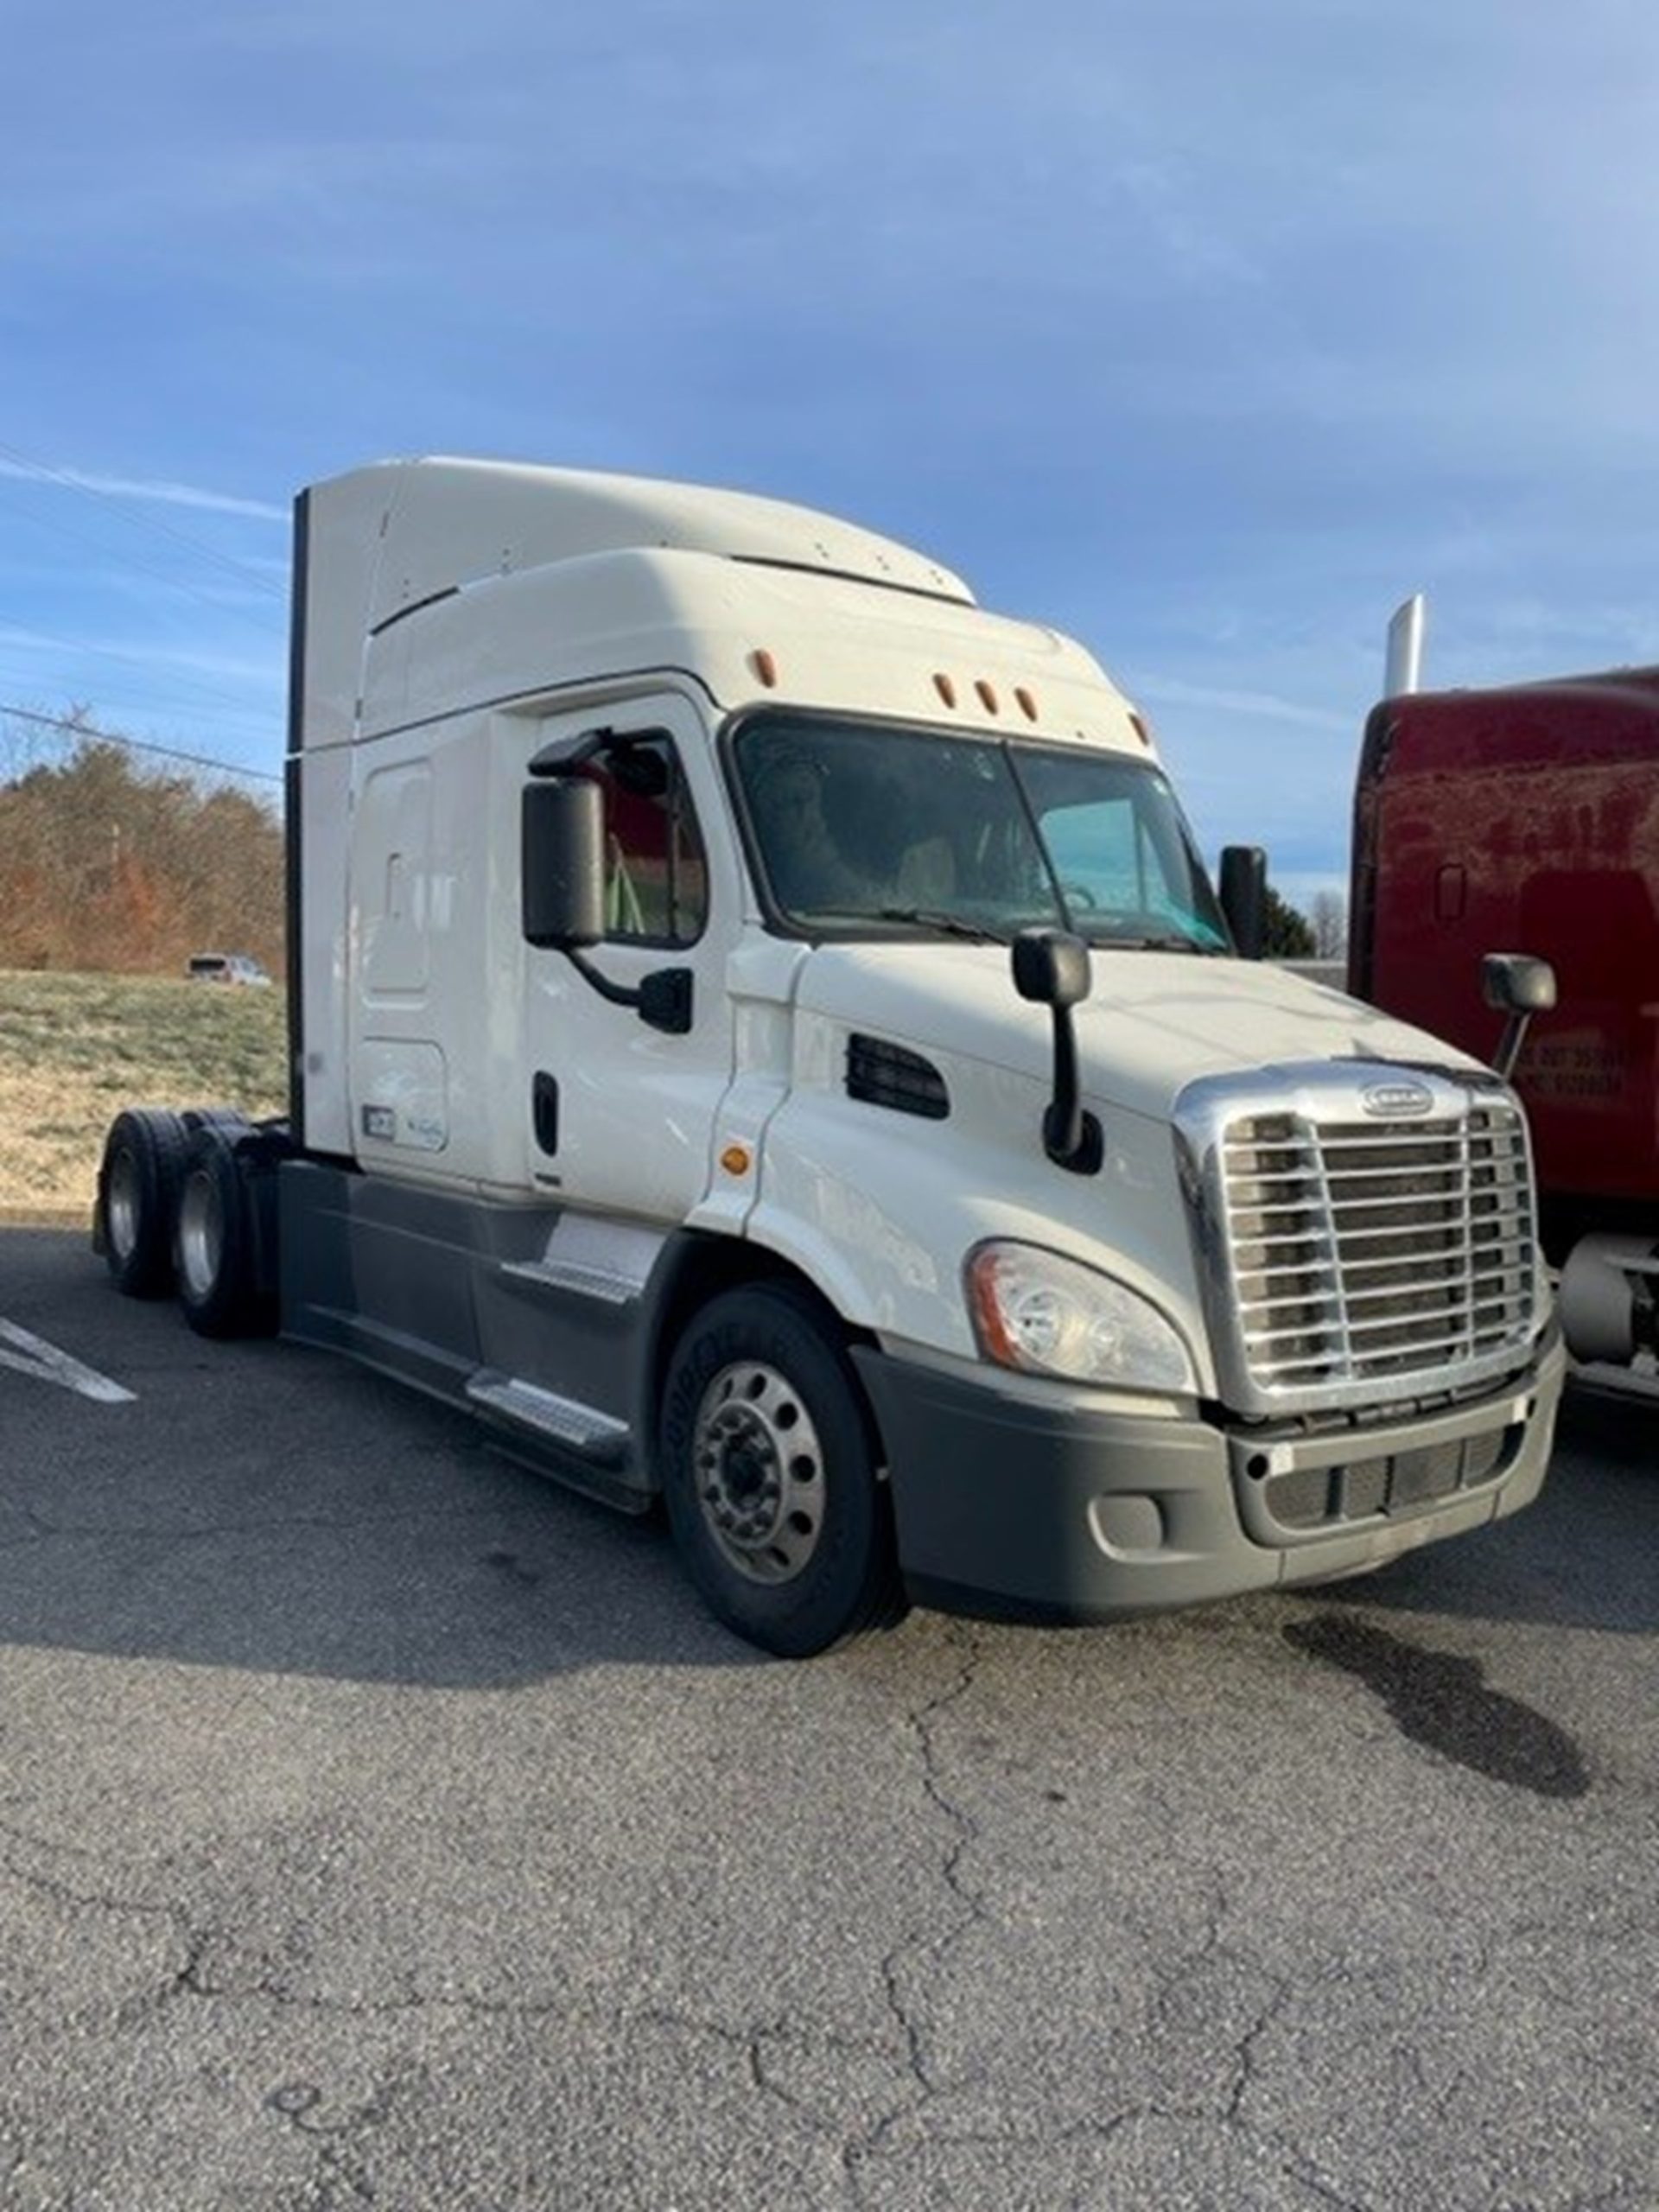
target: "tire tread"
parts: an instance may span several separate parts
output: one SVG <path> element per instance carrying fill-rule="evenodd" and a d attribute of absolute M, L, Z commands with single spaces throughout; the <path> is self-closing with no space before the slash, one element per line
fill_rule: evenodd
<path fill-rule="evenodd" d="M 163 1108 L 129 1108 L 118 1115 L 107 1135 L 99 1173 L 96 1205 L 99 1240 L 112 1280 L 124 1295 L 154 1300 L 168 1295 L 174 1287 L 174 1247 L 177 1208 L 190 1136 L 181 1116 Z M 130 1150 L 137 1169 L 140 1217 L 133 1250 L 124 1259 L 116 1252 L 108 1230 L 108 1187 L 114 1162 L 123 1149 Z"/>
<path fill-rule="evenodd" d="M 691 1318 L 673 1353 L 664 1402 L 662 1462 L 671 1527 L 685 1569 L 712 1611 L 736 1633 L 781 1657 L 816 1656 L 902 1619 L 909 1608 L 898 1567 L 890 1497 L 876 1472 L 881 1453 L 874 1416 L 846 1355 L 839 1326 L 819 1300 L 796 1284 L 770 1281 L 724 1292 Z M 811 1409 L 822 1432 L 827 1422 L 843 1429 L 842 1482 L 857 1486 L 851 1510 L 869 1517 L 862 1558 L 842 1556 L 825 1568 L 803 1570 L 810 1586 L 804 1600 L 792 1613 L 779 1586 L 748 1584 L 717 1556 L 696 1502 L 684 1497 L 677 1446 L 695 1415 L 695 1402 L 718 1366 L 744 1353 L 783 1363 L 791 1350 L 798 1357 L 803 1334 L 826 1368 L 812 1380 L 819 1400 Z M 857 1435 L 856 1458 L 844 1448 L 849 1433 Z M 834 1585 L 852 1579 L 857 1586 L 837 1595 Z M 785 1351 L 763 1342 L 782 1332 Z M 825 1385 L 832 1375 L 836 1396 L 825 1396 Z"/>

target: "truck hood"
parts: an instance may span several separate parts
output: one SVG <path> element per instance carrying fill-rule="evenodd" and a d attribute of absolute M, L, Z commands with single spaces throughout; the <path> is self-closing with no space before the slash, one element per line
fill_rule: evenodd
<path fill-rule="evenodd" d="M 1087 1096 L 1131 1111 L 1168 1120 L 1179 1091 L 1198 1078 L 1280 1065 L 1353 1058 L 1471 1069 L 1479 1064 L 1438 1039 L 1337 992 L 1268 963 L 1147 951 L 1094 950 L 1091 995 L 1075 1010 L 1081 1079 Z M 1053 1063 L 1049 1009 L 1022 1001 L 1014 990 L 1007 950 L 1001 945 L 900 943 L 820 945 L 802 963 L 795 995 L 798 1009 L 912 1046 L 1047 1080 Z"/>

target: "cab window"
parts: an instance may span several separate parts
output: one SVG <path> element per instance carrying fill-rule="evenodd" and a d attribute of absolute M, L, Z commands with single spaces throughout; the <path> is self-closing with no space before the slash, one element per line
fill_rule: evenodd
<path fill-rule="evenodd" d="M 707 868 L 703 845 L 677 752 L 666 737 L 654 736 L 611 746 L 589 770 L 605 793 L 605 906 L 607 940 L 678 946 L 691 944 L 702 935 L 707 918 Z"/>

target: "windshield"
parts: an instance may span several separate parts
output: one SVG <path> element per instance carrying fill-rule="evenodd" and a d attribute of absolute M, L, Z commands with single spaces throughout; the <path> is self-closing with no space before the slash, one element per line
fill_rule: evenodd
<path fill-rule="evenodd" d="M 1214 953 L 1230 950 L 1227 930 L 1169 785 L 1154 765 L 1114 754 L 810 717 L 767 716 L 745 723 L 734 741 L 737 773 L 766 889 L 781 918 L 804 931 L 873 935 L 933 933 L 1004 940 L 1033 924 L 1066 926 L 1096 944 Z"/>

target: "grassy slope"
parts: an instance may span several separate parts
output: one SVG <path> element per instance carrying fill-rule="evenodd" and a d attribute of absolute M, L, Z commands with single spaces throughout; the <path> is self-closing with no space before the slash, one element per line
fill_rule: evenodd
<path fill-rule="evenodd" d="M 237 1106 L 252 1117 L 283 1109 L 286 1098 L 285 1003 L 282 990 L 238 989 L 164 979 L 0 971 L 0 1211 L 86 1213 L 91 1207 L 103 1137 L 113 1116 L 126 1104 Z"/>

